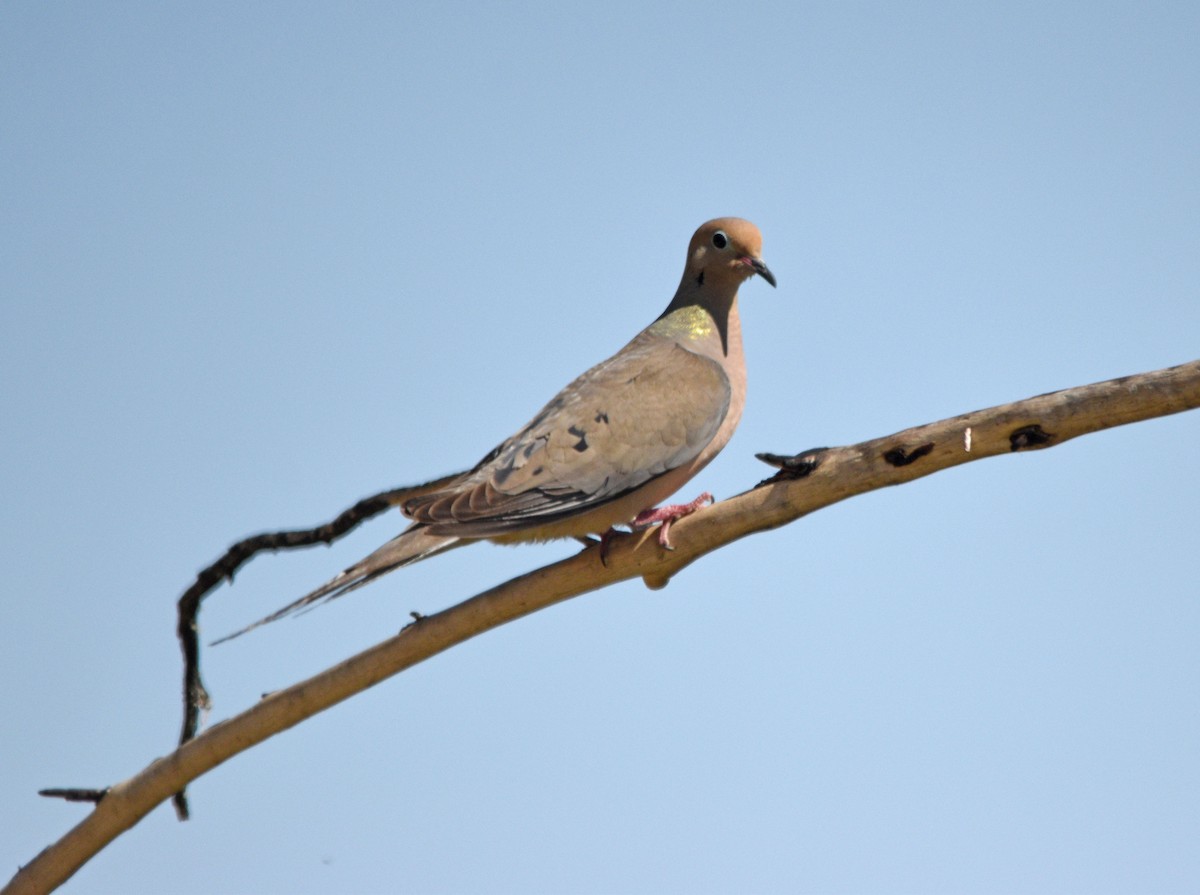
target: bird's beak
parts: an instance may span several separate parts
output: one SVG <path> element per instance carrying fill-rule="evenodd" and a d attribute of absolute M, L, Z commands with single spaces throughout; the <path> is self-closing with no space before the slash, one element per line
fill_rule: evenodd
<path fill-rule="evenodd" d="M 769 283 L 773 287 L 777 286 L 775 277 L 766 264 L 761 259 L 753 257 L 747 256 L 741 260 L 746 264 L 756 273 Z"/>

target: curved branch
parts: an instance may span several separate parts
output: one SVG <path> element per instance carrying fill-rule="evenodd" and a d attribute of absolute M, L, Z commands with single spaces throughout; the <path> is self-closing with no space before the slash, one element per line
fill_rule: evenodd
<path fill-rule="evenodd" d="M 109 842 L 194 779 L 250 747 L 427 658 L 490 629 L 569 598 L 639 575 L 652 588 L 665 586 L 671 576 L 705 554 L 749 534 L 781 526 L 814 511 L 860 493 L 908 481 L 982 457 L 1052 446 L 1083 434 L 1200 407 L 1200 360 L 1163 370 L 1060 391 L 951 418 L 851 446 L 825 449 L 791 457 L 759 455 L 781 471 L 755 488 L 675 523 L 675 551 L 660 550 L 652 531 L 618 537 L 608 548 L 607 565 L 600 563 L 595 547 L 504 583 L 434 615 L 419 618 L 395 636 L 307 680 L 270 695 L 237 716 L 217 724 L 127 780 L 107 789 L 89 816 L 20 870 L 5 889 L 4 893 L 46 893 L 57 887 Z"/>

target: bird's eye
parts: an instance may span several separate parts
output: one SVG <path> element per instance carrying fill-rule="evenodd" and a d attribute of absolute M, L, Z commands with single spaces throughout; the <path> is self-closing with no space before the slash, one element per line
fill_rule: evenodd
<path fill-rule="evenodd" d="M 728 244 L 728 238 L 724 232 L 725 231 L 717 230 L 712 237 L 712 244 L 719 249 L 724 249 Z"/>

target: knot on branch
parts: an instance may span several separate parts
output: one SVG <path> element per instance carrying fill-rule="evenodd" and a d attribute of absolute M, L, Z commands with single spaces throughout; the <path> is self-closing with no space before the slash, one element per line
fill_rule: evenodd
<path fill-rule="evenodd" d="M 934 447 L 934 443 L 926 443 L 910 450 L 904 447 L 896 447 L 884 452 L 882 456 L 885 461 L 896 468 L 906 466 L 931 453 Z"/>
<path fill-rule="evenodd" d="M 1022 450 L 1042 448 L 1049 446 L 1053 443 L 1056 437 L 1053 433 L 1046 433 L 1039 424 L 1033 424 L 1013 430 L 1009 437 L 1012 452 L 1017 452 Z"/>

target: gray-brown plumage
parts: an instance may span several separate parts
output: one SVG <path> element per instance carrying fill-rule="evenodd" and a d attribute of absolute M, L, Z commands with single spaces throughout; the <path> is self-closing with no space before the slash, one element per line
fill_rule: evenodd
<path fill-rule="evenodd" d="M 719 218 L 703 224 L 691 238 L 683 278 L 665 312 L 616 354 L 581 375 L 558 394 L 522 429 L 495 448 L 475 468 L 406 497 L 400 508 L 413 522 L 404 532 L 321 587 L 230 637 L 325 599 L 338 597 L 396 568 L 481 538 L 506 543 L 603 534 L 613 526 L 637 520 L 670 521 L 678 512 L 643 513 L 671 495 L 713 459 L 731 437 L 743 410 L 746 383 L 737 300 L 739 286 L 756 272 L 774 286 L 775 279 L 761 258 L 761 234 L 752 223 L 736 218 Z"/>

